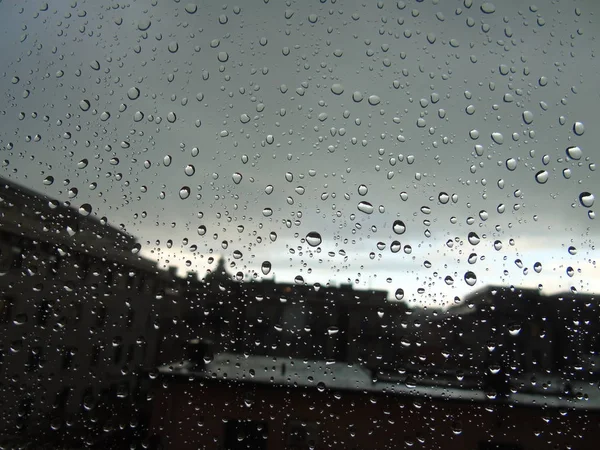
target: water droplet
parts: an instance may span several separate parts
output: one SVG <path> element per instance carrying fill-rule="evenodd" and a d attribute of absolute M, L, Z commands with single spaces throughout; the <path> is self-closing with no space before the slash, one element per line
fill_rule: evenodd
<path fill-rule="evenodd" d="M 100 118 L 101 121 L 107 121 L 110 117 L 110 113 L 105 111 L 101 113 Z"/>
<path fill-rule="evenodd" d="M 447 193 L 443 192 L 441 192 L 438 196 L 439 203 L 446 204 L 449 202 L 450 198 L 450 197 Z"/>
<path fill-rule="evenodd" d="M 84 99 L 80 101 L 79 106 L 82 111 L 88 111 L 90 107 L 91 106 L 89 101 L 85 99 Z"/>
<path fill-rule="evenodd" d="M 476 274 L 471 271 L 465 272 L 464 279 L 467 285 L 472 286 L 474 286 L 476 283 L 477 279 Z"/>
<path fill-rule="evenodd" d="M 163 163 L 166 167 L 170 166 L 172 161 L 172 157 L 169 155 L 165 155 L 163 159 Z"/>
<path fill-rule="evenodd" d="M 174 112 L 170 112 L 167 114 L 167 118 L 168 122 L 173 123 L 176 121 L 176 114 Z"/>
<path fill-rule="evenodd" d="M 249 115 L 245 113 L 244 113 L 240 115 L 240 119 L 241 123 L 248 123 L 251 119 Z"/>
<path fill-rule="evenodd" d="M 232 176 L 232 179 L 235 184 L 239 184 L 242 180 L 243 176 L 239 172 L 235 172 Z"/>
<path fill-rule="evenodd" d="M 531 124 L 533 121 L 533 113 L 530 111 L 526 111 L 528 110 L 524 111 L 522 115 L 523 119 L 523 121 L 527 124 Z"/>
<path fill-rule="evenodd" d="M 344 88 L 342 84 L 338 83 L 334 83 L 331 87 L 331 92 L 337 95 L 341 95 L 344 91 Z"/>
<path fill-rule="evenodd" d="M 339 328 L 336 326 L 331 326 L 329 327 L 328 327 L 327 331 L 329 335 L 334 335 L 338 333 L 339 332 Z"/>
<path fill-rule="evenodd" d="M 513 336 L 517 336 L 521 331 L 521 327 L 520 325 L 516 323 L 513 323 L 508 325 L 508 330 L 510 335 Z"/>
<path fill-rule="evenodd" d="M 491 135 L 492 140 L 497 144 L 500 145 L 502 145 L 504 141 L 503 135 L 501 133 L 497 132 L 493 132 Z"/>
<path fill-rule="evenodd" d="M 545 184 L 548 180 L 549 179 L 549 175 L 548 171 L 544 170 L 537 172 L 535 176 L 536 181 L 541 184 Z"/>
<path fill-rule="evenodd" d="M 490 2 L 485 2 L 481 4 L 480 8 L 482 12 L 486 14 L 490 14 L 494 13 L 496 9 L 494 4 Z"/>
<path fill-rule="evenodd" d="M 573 277 L 574 275 L 574 270 L 570 265 L 568 268 L 567 266 L 566 273 L 569 277 Z"/>
<path fill-rule="evenodd" d="M 368 97 L 368 103 L 373 106 L 375 106 L 379 104 L 380 102 L 381 101 L 379 96 L 375 95 L 372 95 Z"/>
<path fill-rule="evenodd" d="M 508 158 L 506 161 L 506 167 L 508 170 L 513 171 L 516 169 L 517 165 L 517 160 L 514 158 Z"/>
<path fill-rule="evenodd" d="M 355 91 L 352 95 L 353 101 L 357 102 L 357 103 L 362 101 L 364 97 L 363 98 L 363 94 L 359 91 Z"/>
<path fill-rule="evenodd" d="M 368 188 L 366 185 L 362 184 L 360 186 L 359 184 L 358 191 L 359 195 L 363 196 L 367 194 L 368 192 Z"/>
<path fill-rule="evenodd" d="M 224 63 L 228 61 L 229 57 L 228 53 L 224 51 L 222 51 L 218 53 L 217 56 L 218 61 Z"/>
<path fill-rule="evenodd" d="M 568 249 L 568 253 L 571 255 L 575 255 L 577 253 L 577 249 L 573 246 L 570 246 Z"/>
<path fill-rule="evenodd" d="M 88 166 L 88 160 L 84 158 L 85 159 L 83 159 L 77 163 L 77 168 L 79 169 L 83 169 Z"/>
<path fill-rule="evenodd" d="M 306 241 L 310 246 L 315 247 L 321 244 L 322 240 L 322 238 L 320 234 L 314 231 L 310 232 L 306 235 Z"/>
<path fill-rule="evenodd" d="M 495 250 L 497 250 L 497 251 L 501 250 L 503 246 L 501 241 L 499 240 L 495 240 L 493 245 Z"/>
<path fill-rule="evenodd" d="M 267 185 L 265 188 L 265 192 L 268 196 L 269 195 L 273 192 L 274 188 L 272 185 Z"/>
<path fill-rule="evenodd" d="M 193 3 L 187 3 L 185 7 L 185 11 L 190 14 L 195 14 L 197 11 L 197 5 Z"/>
<path fill-rule="evenodd" d="M 404 291 L 402 288 L 398 288 L 395 292 L 395 299 L 399 301 L 403 299 L 405 294 L 404 295 Z"/>
<path fill-rule="evenodd" d="M 86 203 L 80 206 L 79 210 L 78 210 L 80 215 L 84 216 L 88 216 L 90 215 L 92 211 L 92 207 L 90 204 Z"/>
<path fill-rule="evenodd" d="M 191 192 L 190 188 L 186 186 L 183 186 L 179 191 L 179 195 L 180 199 L 184 200 L 188 198 Z"/>
<path fill-rule="evenodd" d="M 468 235 L 468 240 L 470 244 L 474 246 L 480 243 L 480 237 L 474 232 L 470 232 Z"/>
<path fill-rule="evenodd" d="M 197 231 L 200 236 L 204 236 L 205 235 L 207 231 L 206 226 L 202 225 L 201 225 L 199 227 L 198 225 Z"/>
<path fill-rule="evenodd" d="M 96 60 L 94 60 L 90 62 L 90 67 L 95 70 L 99 70 L 100 68 L 100 63 Z"/>
<path fill-rule="evenodd" d="M 48 176 L 43 180 L 43 184 L 46 185 L 52 185 L 54 182 L 54 177 L 52 176 Z"/>
<path fill-rule="evenodd" d="M 595 198 L 594 195 L 588 192 L 582 192 L 579 196 L 579 198 L 581 205 L 587 208 L 589 208 L 593 206 Z"/>
<path fill-rule="evenodd" d="M 374 210 L 374 208 L 372 204 L 368 202 L 364 201 L 362 201 L 357 205 L 358 210 L 366 214 L 372 214 Z"/>
<path fill-rule="evenodd" d="M 137 26 L 140 31 L 145 31 L 149 29 L 151 25 L 151 21 L 150 20 L 146 18 L 143 18 L 139 20 Z"/>
<path fill-rule="evenodd" d="M 573 131 L 576 135 L 581 136 L 583 133 L 584 135 L 584 124 L 581 122 L 575 122 L 573 126 Z"/>
<path fill-rule="evenodd" d="M 536 262 L 533 267 L 535 272 L 538 273 L 540 273 L 542 270 L 542 264 L 540 262 Z"/>
<path fill-rule="evenodd" d="M 271 262 L 267 261 L 264 261 L 261 266 L 261 270 L 263 274 L 263 275 L 267 275 L 271 272 L 272 266 Z"/>
<path fill-rule="evenodd" d="M 452 285 L 454 283 L 454 279 L 450 276 L 446 276 L 444 280 L 447 285 Z"/>
<path fill-rule="evenodd" d="M 566 153 L 568 157 L 574 160 L 580 160 L 582 156 L 582 151 L 580 147 L 576 146 L 571 146 L 566 149 Z"/>
<path fill-rule="evenodd" d="M 406 230 L 406 226 L 404 222 L 400 220 L 395 220 L 392 227 L 394 232 L 395 233 L 399 235 L 403 234 Z"/>
<path fill-rule="evenodd" d="M 195 168 L 194 166 L 190 164 L 191 165 L 186 165 L 184 169 L 184 173 L 188 176 L 193 176 L 195 173 Z"/>
<path fill-rule="evenodd" d="M 177 42 L 175 41 L 171 41 L 168 45 L 168 51 L 171 53 L 175 53 L 177 52 L 179 47 Z"/>
<path fill-rule="evenodd" d="M 140 90 L 136 87 L 132 87 L 128 89 L 127 94 L 127 95 L 130 100 L 134 100 L 138 98 L 140 94 Z"/>
<path fill-rule="evenodd" d="M 392 242 L 390 246 L 390 249 L 392 253 L 396 253 L 400 251 L 401 249 L 401 243 L 398 241 L 396 240 Z"/>
<path fill-rule="evenodd" d="M 263 216 L 268 217 L 269 217 L 273 214 L 273 210 L 270 208 L 264 208 L 262 212 Z"/>
<path fill-rule="evenodd" d="M 23 313 L 18 313 L 13 320 L 13 323 L 18 326 L 23 325 L 28 322 L 28 318 L 27 314 Z"/>

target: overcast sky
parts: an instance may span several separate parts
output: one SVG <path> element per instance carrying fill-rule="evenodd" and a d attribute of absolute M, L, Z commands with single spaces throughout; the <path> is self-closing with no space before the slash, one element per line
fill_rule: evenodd
<path fill-rule="evenodd" d="M 271 262 L 270 276 L 284 282 L 301 275 L 306 283 L 356 283 L 357 288 L 400 290 L 411 304 L 440 305 L 486 284 L 543 285 L 543 293 L 561 290 L 600 291 L 600 278 L 596 262 L 598 174 L 598 50 L 600 1 L 538 1 L 537 7 L 520 1 L 325 1 L 238 1 L 239 6 L 210 1 L 142 1 L 130 2 L 0 2 L 0 53 L 3 59 L 0 143 L 3 176 L 74 205 L 91 204 L 93 213 L 138 237 L 144 254 L 165 264 L 205 274 L 209 257 L 226 257 L 231 272 L 261 279 L 263 261 Z M 321 239 L 307 239 L 308 233 L 318 233 Z"/>

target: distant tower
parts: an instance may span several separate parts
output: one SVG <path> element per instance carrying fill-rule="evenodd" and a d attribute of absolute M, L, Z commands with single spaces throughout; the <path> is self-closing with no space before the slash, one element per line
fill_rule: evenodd
<path fill-rule="evenodd" d="M 212 271 L 208 273 L 204 279 L 204 282 L 208 284 L 214 282 L 224 282 L 231 281 L 225 265 L 226 261 L 222 256 L 218 261 L 216 267 Z"/>

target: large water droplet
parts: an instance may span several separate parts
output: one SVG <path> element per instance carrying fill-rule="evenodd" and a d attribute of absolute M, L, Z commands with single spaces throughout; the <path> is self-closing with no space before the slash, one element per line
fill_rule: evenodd
<path fill-rule="evenodd" d="M 404 295 L 404 291 L 402 288 L 398 288 L 395 292 L 395 299 L 399 301 L 403 299 L 405 294 Z"/>
<path fill-rule="evenodd" d="M 185 7 L 185 11 L 190 14 L 195 14 L 197 11 L 197 5 L 193 3 L 187 3 Z"/>
<path fill-rule="evenodd" d="M 272 266 L 271 262 L 267 261 L 264 261 L 261 266 L 261 270 L 264 275 L 268 275 L 270 272 L 272 268 Z"/>
<path fill-rule="evenodd" d="M 127 94 L 127 95 L 130 100 L 134 100 L 138 98 L 140 94 L 140 90 L 136 87 L 132 87 L 128 89 Z"/>
<path fill-rule="evenodd" d="M 580 147 L 576 146 L 571 146 L 566 149 L 566 153 L 568 157 L 574 160 L 578 160 L 581 159 L 582 155 L 582 151 Z"/>
<path fill-rule="evenodd" d="M 470 271 L 469 271 L 465 273 L 464 278 L 465 281 L 467 285 L 472 286 L 473 286 L 476 284 L 477 278 L 474 272 Z"/>
<path fill-rule="evenodd" d="M 191 191 L 189 187 L 185 186 L 179 190 L 179 197 L 183 200 L 188 198 L 190 194 Z"/>
<path fill-rule="evenodd" d="M 380 102 L 381 101 L 379 96 L 375 95 L 372 95 L 368 97 L 368 103 L 373 106 L 378 105 Z"/>
<path fill-rule="evenodd" d="M 344 91 L 344 88 L 342 84 L 338 83 L 334 83 L 331 87 L 332 94 L 333 93 L 337 95 L 341 95 Z"/>
<path fill-rule="evenodd" d="M 468 240 L 471 245 L 475 246 L 475 245 L 479 244 L 480 240 L 480 237 L 474 232 L 470 232 L 468 235 Z"/>
<path fill-rule="evenodd" d="M 593 206 L 595 198 L 594 195 L 588 192 L 583 192 L 579 195 L 579 199 L 582 206 L 589 208 Z"/>
<path fill-rule="evenodd" d="M 400 220 L 395 220 L 392 227 L 394 232 L 395 233 L 399 235 L 403 234 L 406 230 L 406 226 L 404 222 Z"/>
<path fill-rule="evenodd" d="M 322 240 L 321 236 L 318 232 L 312 231 L 313 232 L 309 232 L 306 236 L 306 241 L 310 246 L 315 247 L 321 244 Z"/>
<path fill-rule="evenodd" d="M 368 192 L 368 188 L 366 185 L 362 184 L 360 186 L 359 184 L 358 191 L 359 195 L 363 196 L 367 194 Z"/>
<path fill-rule="evenodd" d="M 496 9 L 494 4 L 490 2 L 485 2 L 481 4 L 480 8 L 482 12 L 486 14 L 490 14 L 494 13 Z"/>
<path fill-rule="evenodd" d="M 504 141 L 503 135 L 501 133 L 497 132 L 493 132 L 491 135 L 492 140 L 497 144 L 500 145 L 502 145 Z"/>
<path fill-rule="evenodd" d="M 239 184 L 242 180 L 243 176 L 239 172 L 235 172 L 232 176 L 232 179 L 235 184 Z"/>
<path fill-rule="evenodd" d="M 79 211 L 79 214 L 85 217 L 90 215 L 92 211 L 92 207 L 90 204 L 86 203 L 81 205 L 78 211 Z"/>
<path fill-rule="evenodd" d="M 513 171 L 516 169 L 517 165 L 517 160 L 514 158 L 508 158 L 505 163 L 508 170 Z"/>
<path fill-rule="evenodd" d="M 272 209 L 267 207 L 268 208 L 264 208 L 262 212 L 265 217 L 269 217 L 273 214 L 273 210 Z"/>
<path fill-rule="evenodd" d="M 372 214 L 374 210 L 374 208 L 372 204 L 368 202 L 364 201 L 362 201 L 357 205 L 358 210 L 366 214 Z"/>
<path fill-rule="evenodd" d="M 79 106 L 82 111 L 85 111 L 89 110 L 90 106 L 90 102 L 88 100 L 84 99 L 80 101 Z"/>
<path fill-rule="evenodd" d="M 541 184 L 545 184 L 548 180 L 549 179 L 549 175 L 548 171 L 544 170 L 537 172 L 535 176 L 536 181 Z"/>
<path fill-rule="evenodd" d="M 583 133 L 584 135 L 584 124 L 581 122 L 575 122 L 573 126 L 573 131 L 576 135 L 581 136 Z"/>
<path fill-rule="evenodd" d="M 169 167 L 172 161 L 172 157 L 169 155 L 165 155 L 163 158 L 163 162 L 164 166 Z"/>
<path fill-rule="evenodd" d="M 184 169 L 184 173 L 188 176 L 193 176 L 195 173 L 195 168 L 194 166 L 190 164 L 191 165 L 186 165 Z"/>

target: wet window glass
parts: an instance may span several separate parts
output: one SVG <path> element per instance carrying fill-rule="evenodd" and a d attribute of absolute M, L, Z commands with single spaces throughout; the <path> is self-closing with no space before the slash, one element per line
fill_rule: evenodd
<path fill-rule="evenodd" d="M 600 273 L 597 266 L 598 122 L 600 2 L 590 0 L 521 2 L 514 0 L 390 0 L 357 2 L 346 0 L 239 0 L 235 3 L 193 0 L 59 1 L 0 1 L 0 89 L 0 448 L 207 449 L 384 449 L 406 448 L 531 449 L 595 449 L 600 435 Z"/>

